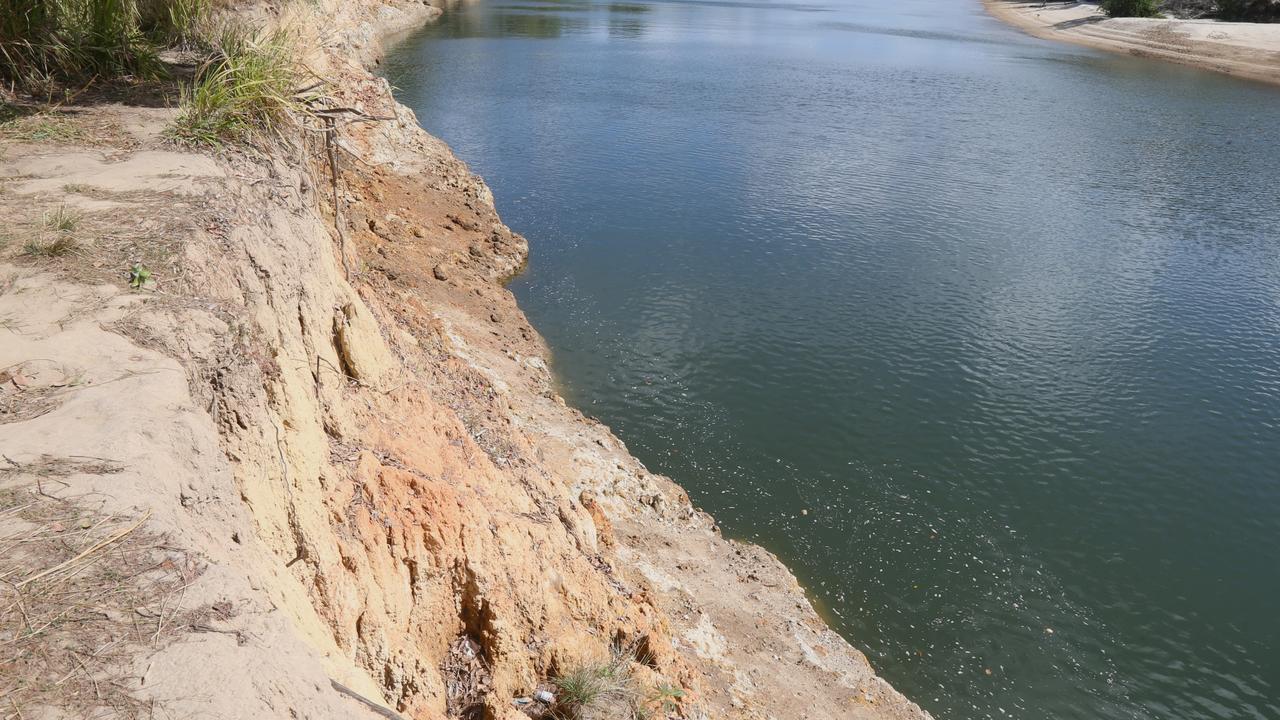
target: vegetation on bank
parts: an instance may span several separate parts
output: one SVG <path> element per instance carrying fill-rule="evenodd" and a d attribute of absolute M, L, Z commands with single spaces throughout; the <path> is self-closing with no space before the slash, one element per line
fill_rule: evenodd
<path fill-rule="evenodd" d="M 1102 0 L 1100 4 L 1104 12 L 1113 17 L 1153 17 L 1163 15 L 1186 19 L 1211 18 L 1232 21 L 1269 22 L 1280 21 L 1280 0 Z"/>
<path fill-rule="evenodd" d="M 1113 17 L 1152 17 L 1159 14 L 1156 4 L 1156 0 L 1102 0 L 1100 6 L 1104 12 Z"/>
<path fill-rule="evenodd" d="M 0 0 L 0 73 L 16 89 L 36 94 L 47 93 L 57 86 L 127 78 L 146 80 L 160 77 L 165 70 L 158 56 L 163 47 L 192 41 L 201 30 L 200 26 L 207 14 L 205 0 Z"/>
<path fill-rule="evenodd" d="M 184 89 L 180 113 L 172 129 L 173 137 L 196 144 L 218 145 L 224 142 L 247 139 L 257 133 L 272 133 L 300 104 L 296 91 L 298 79 L 291 37 L 285 31 L 261 32 L 234 25 L 221 28 L 207 58 L 198 69 L 192 84 Z"/>
<path fill-rule="evenodd" d="M 1246 21 L 1280 21 L 1280 0 L 1217 0 L 1218 11 L 1217 16 L 1227 20 Z"/>
<path fill-rule="evenodd" d="M 244 141 L 270 134 L 304 105 L 295 94 L 300 78 L 292 36 L 283 31 L 264 31 L 216 18 L 215 0 L 0 0 L 0 77 L 7 91 L 52 104 L 77 96 L 94 86 L 156 86 L 167 102 L 179 105 L 179 115 L 170 132 L 175 139 L 193 144 L 214 145 Z"/>
<path fill-rule="evenodd" d="M 684 690 L 667 684 L 651 685 L 645 682 L 636 671 L 637 663 L 645 664 L 645 657 L 636 654 L 636 649 L 615 647 L 608 657 L 592 662 L 578 664 L 557 675 L 552 681 L 558 693 L 550 716 L 556 720 L 655 720 L 659 717 L 666 717 L 677 708 L 684 695 Z"/>

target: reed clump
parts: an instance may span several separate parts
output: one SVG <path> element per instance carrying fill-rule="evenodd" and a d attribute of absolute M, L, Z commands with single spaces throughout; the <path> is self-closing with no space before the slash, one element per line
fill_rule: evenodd
<path fill-rule="evenodd" d="M 148 78 L 158 75 L 162 68 L 155 45 L 143 31 L 142 18 L 136 0 L 0 0 L 0 74 L 13 85 L 27 92 L 47 91 L 61 82 L 87 82 L 94 79 L 127 77 Z"/>
<path fill-rule="evenodd" d="M 213 0 L 0 0 L 0 77 L 15 89 L 36 95 L 50 94 L 60 86 L 126 78 L 145 81 L 163 76 L 165 68 L 159 57 L 163 49 L 202 50 L 204 36 L 210 32 Z"/>

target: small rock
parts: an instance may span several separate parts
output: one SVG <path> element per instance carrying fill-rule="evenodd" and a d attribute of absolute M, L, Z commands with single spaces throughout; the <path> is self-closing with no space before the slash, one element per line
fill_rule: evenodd
<path fill-rule="evenodd" d="M 448 275 L 443 265 L 436 265 L 433 270 L 433 275 L 437 280 L 441 281 L 445 281 L 448 279 Z"/>

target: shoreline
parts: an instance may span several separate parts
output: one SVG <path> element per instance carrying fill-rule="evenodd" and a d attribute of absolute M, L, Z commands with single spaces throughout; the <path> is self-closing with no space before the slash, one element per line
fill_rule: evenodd
<path fill-rule="evenodd" d="M 1099 10 L 1096 3 L 1066 2 L 1026 2 L 1019 0 L 982 0 L 983 7 L 991 16 L 1028 34 L 1043 39 L 1065 42 L 1111 52 L 1161 60 L 1272 85 L 1280 85 L 1280 23 L 1253 23 L 1153 18 L 1109 18 Z"/>
<path fill-rule="evenodd" d="M 818 720 L 829 712 L 844 720 L 933 720 L 930 714 L 879 676 L 862 652 L 831 627 L 809 592 L 773 552 L 757 544 L 724 536 L 713 516 L 695 507 L 683 487 L 670 478 L 654 475 L 666 492 L 674 495 L 679 507 L 673 509 L 714 538 L 714 545 L 721 545 L 719 557 L 695 551 L 682 562 L 670 561 L 664 569 L 651 559 L 639 559 L 640 573 L 656 585 L 680 584 L 667 572 L 687 570 L 689 559 L 709 560 L 726 564 L 731 576 L 741 581 L 741 562 L 755 567 L 747 573 L 768 588 L 780 580 L 785 616 L 786 638 L 797 643 L 801 652 L 787 664 L 808 666 L 798 674 L 826 676 L 825 692 L 810 692 L 811 700 L 824 696 L 839 703 L 827 708 L 813 708 L 806 717 Z M 747 623 L 733 623 L 730 631 L 705 622 L 709 615 L 704 612 L 697 622 L 684 627 L 684 638 L 693 655 L 717 665 L 733 667 L 731 655 L 748 647 L 780 649 L 770 632 L 759 633 L 763 620 L 754 618 L 749 638 L 741 635 Z M 722 690 L 728 703 L 719 709 L 729 717 L 757 718 L 761 708 L 750 708 L 737 694 L 749 687 L 752 695 L 783 695 L 783 691 L 805 686 L 814 689 L 807 681 L 796 684 L 797 673 L 777 666 L 774 677 L 765 678 L 759 668 L 747 663 L 727 677 L 733 684 Z M 408 40 L 417 31 L 440 20 L 446 12 L 471 0 L 429 0 L 431 10 L 422 17 L 377 28 L 375 51 L 365 59 L 366 70 L 385 83 L 378 68 L 390 47 Z M 626 460 L 616 466 L 633 465 L 642 473 L 649 473 L 608 426 L 566 403 L 559 395 L 559 380 L 549 374 L 551 350 L 536 328 L 530 324 L 541 353 L 546 381 L 558 407 L 568 411 L 575 423 L 583 423 L 601 431 L 607 440 L 594 439 L 592 450 L 616 445 Z M 528 247 L 518 265 L 494 279 L 518 310 L 522 322 L 529 323 L 506 285 L 528 268 Z M 603 522 L 606 532 L 644 529 L 608 512 Z M 724 578 L 713 570 L 700 579 L 702 588 L 721 590 Z M 669 541 L 659 539 L 660 554 L 674 551 Z M 404 112 L 416 118 L 411 109 L 395 100 L 399 112 Z M 730 605 L 741 605 L 740 598 L 730 590 Z M 716 650 L 717 643 L 729 644 L 728 652 Z M 673 510 L 655 507 L 661 516 Z M 419 124 L 420 131 L 435 139 Z M 751 594 L 759 598 L 761 589 Z"/>

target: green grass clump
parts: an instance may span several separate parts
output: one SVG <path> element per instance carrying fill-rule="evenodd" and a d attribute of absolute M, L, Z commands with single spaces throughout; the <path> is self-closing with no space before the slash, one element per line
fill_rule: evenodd
<path fill-rule="evenodd" d="M 201 66 L 192 85 L 184 90 L 179 116 L 170 131 L 179 140 L 194 144 L 218 146 L 228 142 L 244 141 L 254 136 L 273 134 L 300 104 L 295 96 L 298 74 L 290 35 L 283 31 L 255 32 L 236 25 L 224 28 L 215 44 L 210 59 Z"/>
<path fill-rule="evenodd" d="M 162 71 L 156 49 L 142 31 L 137 0 L 0 0 L 0 76 L 30 92 L 49 91 L 56 83 L 128 76 L 147 78 L 157 76 Z"/>

